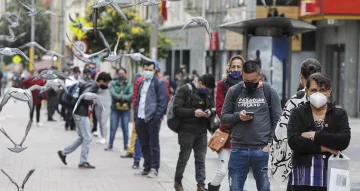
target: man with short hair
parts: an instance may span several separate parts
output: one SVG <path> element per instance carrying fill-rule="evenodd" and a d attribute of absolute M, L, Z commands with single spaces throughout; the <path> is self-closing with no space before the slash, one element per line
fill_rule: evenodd
<path fill-rule="evenodd" d="M 207 130 L 210 124 L 209 118 L 215 115 L 215 107 L 214 100 L 211 93 L 215 86 L 215 77 L 211 74 L 206 74 L 201 76 L 196 84 L 194 82 L 183 85 L 175 95 L 173 110 L 176 117 L 178 117 L 180 124 L 178 135 L 178 142 L 180 146 L 180 151 L 177 163 L 175 175 L 175 182 L 174 187 L 176 191 L 184 191 L 182 184 L 182 180 L 184 171 L 192 150 L 194 151 L 197 187 L 198 187 L 197 191 L 205 191 L 205 181 L 206 177 L 205 166 L 205 160 L 207 148 Z"/>
<path fill-rule="evenodd" d="M 88 163 L 88 156 L 90 144 L 92 140 L 91 136 L 90 127 L 90 123 L 88 115 L 88 109 L 91 104 L 96 104 L 96 100 L 84 100 L 83 98 L 80 102 L 73 115 L 74 120 L 77 127 L 78 134 L 79 136 L 76 141 L 62 151 L 58 151 L 58 154 L 62 162 L 67 166 L 66 160 L 66 156 L 74 151 L 81 145 L 82 145 L 81 155 L 80 159 L 79 168 L 90 169 L 96 168 Z M 79 96 L 86 92 L 97 93 L 99 88 L 103 89 L 107 89 L 108 85 L 111 80 L 110 74 L 105 72 L 101 72 L 96 80 L 96 81 L 85 84 L 80 85 L 79 92 Z"/>
<path fill-rule="evenodd" d="M 151 178 L 157 177 L 160 164 L 160 157 L 159 134 L 160 127 L 161 123 L 161 119 L 166 111 L 168 102 L 166 86 L 164 81 L 156 76 L 155 75 L 155 66 L 154 62 L 147 62 L 143 64 L 143 74 L 144 78 L 139 85 L 138 90 L 136 96 L 136 100 L 134 110 L 134 117 L 136 128 L 136 132 L 138 136 L 142 150 L 143 155 L 144 159 L 144 168 L 140 175 L 145 175 Z"/>
<path fill-rule="evenodd" d="M 248 61 L 243 64 L 242 75 L 243 73 L 243 81 L 231 87 L 227 93 L 222 109 L 221 122 L 232 126 L 231 133 L 231 152 L 228 166 L 229 172 L 229 179 L 230 191 L 239 191 L 243 190 L 244 184 L 250 167 L 252 168 L 253 174 L 256 181 L 258 191 L 270 191 L 270 184 L 268 176 L 268 169 L 269 149 L 274 135 L 274 131 L 282 111 L 280 100 L 276 91 L 267 83 L 260 81 L 262 75 L 259 64 L 255 61 Z"/>

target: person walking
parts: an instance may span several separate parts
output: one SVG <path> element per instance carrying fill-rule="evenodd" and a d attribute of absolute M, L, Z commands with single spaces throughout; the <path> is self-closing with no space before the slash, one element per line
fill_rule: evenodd
<path fill-rule="evenodd" d="M 96 167 L 91 165 L 88 161 L 88 157 L 90 145 L 91 141 L 92 141 L 90 127 L 90 123 L 88 115 L 88 110 L 90 105 L 97 103 L 95 100 L 85 100 L 83 99 L 78 106 L 74 112 L 73 116 L 75 123 L 77 127 L 78 137 L 72 144 L 62 150 L 57 152 L 59 157 L 63 164 L 67 165 L 66 156 L 74 151 L 81 145 L 82 145 L 80 160 L 78 167 L 85 169 L 93 169 Z M 107 89 L 109 84 L 111 80 L 110 74 L 105 72 L 101 72 L 98 77 L 96 81 L 81 85 L 79 89 L 79 95 L 80 95 L 86 92 L 97 93 L 99 88 L 103 89 Z"/>
<path fill-rule="evenodd" d="M 34 111 L 36 111 L 36 120 L 37 126 L 41 127 L 43 125 L 40 121 L 41 104 L 42 100 L 47 98 L 47 94 L 45 93 L 39 96 L 40 90 L 34 90 L 30 93 L 32 93 L 33 105 L 32 109 L 30 112 L 30 119 L 33 120 Z M 21 86 L 26 89 L 27 89 L 34 85 L 44 86 L 45 84 L 44 80 L 42 79 L 33 80 L 34 77 L 38 76 L 38 71 L 34 70 L 31 73 L 30 77 L 25 80 L 21 83 Z"/>
<path fill-rule="evenodd" d="M 112 103 L 111 106 L 110 129 L 110 133 L 109 144 L 105 150 L 112 150 L 114 141 L 118 126 L 119 126 L 119 120 L 121 123 L 121 127 L 123 134 L 123 148 L 125 152 L 128 150 L 129 132 L 128 127 L 131 115 L 131 103 L 133 92 L 133 86 L 127 79 L 127 72 L 125 68 L 121 68 L 116 71 L 117 75 L 117 79 L 113 80 L 110 86 L 110 91 Z"/>
<path fill-rule="evenodd" d="M 216 92 L 216 113 L 219 118 L 221 118 L 221 112 L 226 94 L 230 87 L 237 84 L 242 81 L 242 66 L 245 60 L 242 56 L 238 55 L 232 57 L 229 62 L 225 70 L 225 73 L 222 80 L 218 81 Z M 228 139 L 224 147 L 218 152 L 219 158 L 218 164 L 218 168 L 213 179 L 208 185 L 208 191 L 217 191 L 220 189 L 221 183 L 225 176 L 228 170 L 228 164 L 230 156 L 230 150 L 231 146 L 230 139 Z M 230 126 L 221 124 L 219 129 L 224 132 L 230 132 Z M 246 186 L 246 181 L 245 184 Z"/>
<path fill-rule="evenodd" d="M 144 78 L 140 85 L 137 93 L 137 97 L 134 110 L 134 116 L 136 127 L 136 131 L 139 139 L 143 154 L 144 158 L 144 168 L 140 175 L 148 176 L 150 178 L 155 178 L 158 174 L 158 170 L 160 166 L 160 156 L 159 133 L 161 123 L 161 119 L 166 111 L 168 102 L 167 91 L 165 82 L 161 79 L 155 76 L 155 66 L 154 62 L 147 62 L 143 64 Z"/>

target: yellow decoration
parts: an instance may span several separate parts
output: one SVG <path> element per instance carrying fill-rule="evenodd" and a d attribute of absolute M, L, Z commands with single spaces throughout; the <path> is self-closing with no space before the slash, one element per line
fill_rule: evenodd
<path fill-rule="evenodd" d="M 81 29 L 77 28 L 75 28 L 73 23 L 72 22 L 69 26 L 70 30 L 74 33 L 77 38 L 81 39 L 85 37 L 86 33 L 84 33 Z M 79 21 L 83 23 L 85 27 L 92 27 L 92 23 L 91 22 L 87 22 L 84 18 L 79 16 L 75 20 L 76 22 L 80 22 Z"/>
<path fill-rule="evenodd" d="M 29 51 L 29 57 L 30 61 L 34 62 L 34 53 L 32 48 L 30 46 Z M 30 72 L 33 71 L 33 64 L 31 63 L 29 63 L 29 70 Z"/>
<path fill-rule="evenodd" d="M 131 33 L 135 35 L 136 35 L 144 31 L 142 28 L 138 27 L 135 27 L 131 29 Z"/>
<path fill-rule="evenodd" d="M 140 16 L 136 15 L 133 20 L 136 22 L 141 22 L 142 20 L 142 18 Z"/>
<path fill-rule="evenodd" d="M 19 64 L 22 60 L 20 56 L 19 55 L 15 55 L 12 59 L 12 62 L 16 64 Z"/>
<path fill-rule="evenodd" d="M 121 32 L 117 32 L 116 35 L 121 38 L 124 38 L 125 37 L 125 33 L 123 32 L 119 33 Z"/>

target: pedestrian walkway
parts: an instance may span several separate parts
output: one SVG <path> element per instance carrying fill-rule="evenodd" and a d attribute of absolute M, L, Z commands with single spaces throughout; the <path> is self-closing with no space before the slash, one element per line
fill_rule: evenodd
<path fill-rule="evenodd" d="M 21 153 L 12 153 L 6 148 L 14 146 L 3 134 L 0 133 L 0 168 L 6 171 L 17 182 L 21 184 L 25 176 L 32 168 L 36 170 L 29 180 L 25 187 L 25 191 L 116 191 L 120 190 L 143 191 L 173 191 L 173 181 L 179 149 L 177 141 L 177 135 L 167 128 L 165 119 L 162 123 L 160 135 L 161 155 L 161 163 L 159 173 L 159 177 L 152 179 L 133 175 L 140 170 L 130 169 L 134 160 L 120 158 L 122 143 L 122 134 L 120 128 L 117 134 L 113 151 L 104 151 L 105 145 L 101 145 L 96 143 L 97 138 L 94 138 L 90 149 L 89 158 L 89 162 L 97 168 L 93 170 L 83 169 L 78 169 L 78 165 L 80 156 L 80 147 L 73 153 L 67 156 L 68 166 L 63 165 L 59 159 L 56 152 L 68 145 L 77 138 L 77 133 L 74 131 L 64 131 L 64 122 L 47 122 L 46 114 L 46 109 L 43 108 L 41 118 L 45 126 L 41 127 L 33 126 L 24 145 L 27 149 Z M 29 109 L 27 104 L 10 100 L 0 113 L 0 127 L 4 128 L 11 138 L 16 142 L 20 142 L 25 132 L 26 125 L 28 121 Z M 351 191 L 360 190 L 360 174 L 355 172 L 360 172 L 360 154 L 358 151 L 360 144 L 360 140 L 356 138 L 360 135 L 360 119 L 352 119 L 349 124 L 352 129 L 352 138 L 350 146 L 345 152 L 351 159 L 351 180 L 352 184 Z M 194 158 L 191 157 L 186 168 L 184 175 L 183 183 L 185 191 L 192 191 L 196 190 Z M 206 183 L 210 182 L 217 168 L 218 159 L 216 153 L 209 150 L 206 157 Z M 0 171 L 0 191 L 11 191 L 16 190 L 15 186 Z M 248 191 L 253 191 L 257 190 L 253 176 L 249 174 L 248 187 Z M 229 190 L 227 177 L 222 181 L 221 191 Z M 277 191 L 285 190 L 283 185 L 275 187 L 272 184 L 272 190 Z M 55 119 L 59 119 L 57 113 Z M 129 127 L 133 127 L 130 123 Z"/>
<path fill-rule="evenodd" d="M 0 168 L 7 172 L 20 186 L 26 174 L 32 169 L 36 169 L 25 186 L 25 191 L 117 191 L 121 190 L 142 191 L 161 191 L 166 190 L 157 182 L 159 181 L 144 177 L 134 176 L 134 173 L 139 171 L 131 169 L 132 164 L 132 160 L 128 159 L 120 159 L 120 152 L 104 152 L 104 145 L 96 144 L 94 140 L 91 146 L 89 157 L 89 162 L 97 167 L 95 170 L 85 169 L 78 169 L 78 165 L 80 156 L 80 148 L 67 157 L 68 166 L 62 164 L 57 155 L 57 151 L 70 144 L 77 136 L 75 131 L 64 131 L 63 122 L 47 122 L 45 113 L 47 109 L 43 109 L 41 117 L 44 127 L 38 127 L 34 124 L 24 144 L 27 149 L 20 153 L 12 153 L 6 148 L 14 146 L 3 134 L 0 133 Z M 24 133 L 29 117 L 29 109 L 26 103 L 20 102 L 14 103 L 11 99 L 0 114 L 0 126 L 4 128 L 11 138 L 16 142 L 20 142 Z M 0 172 L 0 191 L 12 191 L 17 188 L 9 181 L 7 177 Z"/>

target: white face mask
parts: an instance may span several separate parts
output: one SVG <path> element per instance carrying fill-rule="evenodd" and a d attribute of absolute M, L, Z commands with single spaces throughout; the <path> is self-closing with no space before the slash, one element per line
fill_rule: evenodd
<path fill-rule="evenodd" d="M 325 105 L 326 104 L 328 99 L 327 98 L 325 95 L 319 92 L 317 92 L 311 95 L 310 96 L 310 101 L 311 105 L 312 105 L 317 108 L 319 108 Z"/>

